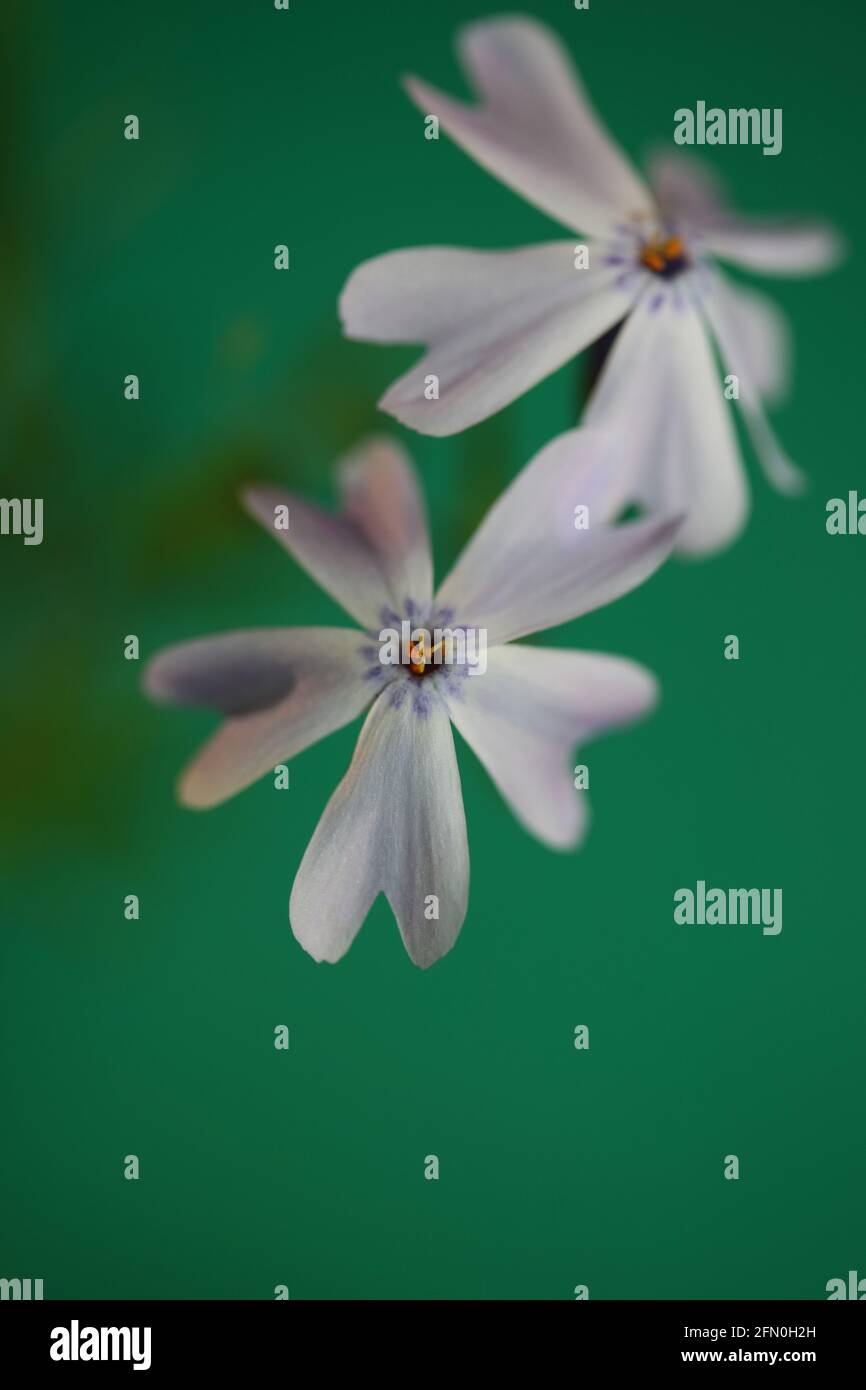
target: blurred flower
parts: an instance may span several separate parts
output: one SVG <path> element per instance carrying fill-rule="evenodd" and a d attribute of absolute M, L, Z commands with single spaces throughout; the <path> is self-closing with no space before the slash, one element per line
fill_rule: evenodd
<path fill-rule="evenodd" d="M 348 280 L 339 306 L 347 336 L 378 342 L 425 343 L 424 359 L 391 386 L 379 405 L 402 422 L 428 435 L 450 435 L 494 414 L 611 329 L 622 323 L 584 420 L 617 432 L 622 499 L 686 516 L 676 548 L 697 554 L 723 546 L 742 530 L 748 511 L 747 485 L 713 353 L 714 339 L 726 373 L 739 376 L 739 405 L 768 479 L 785 492 L 798 490 L 802 477 L 780 450 L 763 410 L 783 386 L 786 360 L 785 329 L 773 304 L 726 281 L 714 263 L 716 256 L 765 273 L 799 275 L 826 269 L 839 257 L 837 238 L 825 225 L 742 219 L 726 209 L 713 180 L 692 160 L 667 156 L 651 162 L 651 192 L 605 133 L 556 37 L 532 19 L 485 20 L 462 31 L 458 48 L 481 100 L 472 107 L 410 77 L 407 91 L 479 163 L 544 211 L 587 237 L 589 268 L 580 268 L 573 239 L 500 253 L 437 247 L 392 252 L 362 264 Z M 438 399 L 424 389 L 431 376 L 437 379 Z"/>
<path fill-rule="evenodd" d="M 548 445 L 500 497 L 436 594 L 424 507 L 410 462 L 395 445 L 375 440 L 350 455 L 339 469 L 344 512 L 332 516 L 279 489 L 258 486 L 245 492 L 245 505 L 363 628 L 254 629 L 184 643 L 160 653 L 146 669 L 146 690 L 158 700 L 219 710 L 226 720 L 181 777 L 179 798 L 198 809 L 216 805 L 369 708 L 349 770 L 331 798 L 304 856 L 291 894 L 290 917 L 295 936 L 316 960 L 336 961 L 345 953 L 379 892 L 386 893 L 408 952 L 414 963 L 426 968 L 452 947 L 467 912 L 469 861 L 462 796 L 450 721 L 470 744 L 521 823 L 539 839 L 557 848 L 577 844 L 585 827 L 585 802 L 574 791 L 568 758 L 576 743 L 643 714 L 655 702 L 655 679 L 641 667 L 613 656 L 510 645 L 516 638 L 562 623 L 614 600 L 646 579 L 669 553 L 678 522 L 659 518 L 613 528 L 574 529 L 572 499 L 602 513 L 609 484 L 604 444 L 585 431 L 573 431 Z M 486 671 L 461 661 L 438 663 L 430 645 L 414 644 L 407 664 L 385 665 L 380 644 L 385 629 L 399 629 L 404 619 L 416 628 L 461 628 L 485 634 Z"/>

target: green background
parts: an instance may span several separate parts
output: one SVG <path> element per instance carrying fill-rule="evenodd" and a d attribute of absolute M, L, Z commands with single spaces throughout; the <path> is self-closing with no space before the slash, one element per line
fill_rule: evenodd
<path fill-rule="evenodd" d="M 266 0 L 74 5 L 9 3 L 3 21 L 0 301 L 4 338 L 1 495 L 45 497 L 44 545 L 1 539 L 2 1101 L 0 1277 L 43 1277 L 46 1297 L 270 1298 L 283 1282 L 293 1298 L 566 1299 L 584 1282 L 593 1298 L 824 1298 L 827 1279 L 866 1267 L 863 975 L 864 537 L 828 537 L 824 503 L 862 481 L 862 267 L 855 259 L 828 278 L 765 284 L 795 325 L 795 392 L 772 419 L 814 485 L 804 501 L 777 498 L 755 473 L 753 522 L 733 549 L 704 563 L 673 562 L 636 594 L 554 634 L 554 641 L 638 658 L 661 676 L 664 701 L 651 720 L 588 748 L 594 825 L 581 852 L 556 856 L 522 832 L 465 745 L 459 746 L 473 863 L 470 910 L 456 949 L 426 974 L 411 966 L 383 899 L 338 967 L 317 966 L 291 937 L 286 911 L 293 875 L 327 798 L 349 761 L 357 729 L 347 728 L 293 762 L 288 793 L 265 781 L 216 811 L 193 815 L 174 803 L 173 778 L 213 724 L 207 715 L 149 706 L 121 641 L 138 633 L 144 658 L 169 641 L 245 625 L 343 623 L 343 616 L 235 504 L 243 480 L 270 476 L 328 501 L 333 460 L 367 431 L 389 426 L 373 403 L 415 351 L 342 343 L 334 303 L 355 264 L 384 250 L 430 242 L 504 248 L 564 234 L 445 139 L 432 144 L 397 81 L 407 69 L 456 91 L 455 25 L 502 7 L 458 0 L 294 1 L 287 15 Z M 747 146 L 709 152 L 743 209 L 825 213 L 856 242 L 862 222 L 862 11 L 856 3 L 767 0 L 669 8 L 635 0 L 593 0 L 589 13 L 538 0 L 529 7 L 565 37 L 607 122 L 633 157 L 672 134 L 674 109 L 696 102 L 784 108 L 784 151 L 774 160 Z M 572 364 L 498 417 L 453 440 L 408 439 L 427 486 L 440 576 L 503 486 L 540 445 L 574 422 L 580 371 Z M 783 887 L 784 931 L 674 925 L 673 891 L 701 877 L 711 885 Z M 125 373 L 141 375 L 142 400 L 123 400 Z M 275 243 L 291 246 L 291 271 L 274 272 Z M 740 662 L 722 659 L 724 634 L 740 635 Z M 123 920 L 125 894 L 141 895 L 141 921 Z M 121 138 L 128 112 L 142 120 L 138 144 Z M 727 1153 L 740 1155 L 740 1181 L 722 1179 Z M 274 1051 L 273 1028 L 290 1027 L 290 1052 Z M 139 1182 L 121 1176 L 127 1153 L 141 1159 Z M 573 1049 L 576 1024 L 590 1026 L 590 1051 Z M 422 1178 L 429 1153 L 440 1157 L 440 1182 Z"/>

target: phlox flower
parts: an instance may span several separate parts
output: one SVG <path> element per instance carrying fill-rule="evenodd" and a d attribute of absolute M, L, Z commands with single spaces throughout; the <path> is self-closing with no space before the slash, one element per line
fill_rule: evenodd
<path fill-rule="evenodd" d="M 726 207 L 718 186 L 697 161 L 667 154 L 652 161 L 646 183 L 607 135 L 556 36 L 534 20 L 515 17 L 478 22 L 461 31 L 458 50 L 479 101 L 468 105 L 413 77 L 405 82 L 411 98 L 484 168 L 584 239 L 590 267 L 579 269 L 574 238 L 515 250 L 486 252 L 437 246 L 391 252 L 364 263 L 350 276 L 340 300 L 344 331 L 353 339 L 426 345 L 424 357 L 389 388 L 379 405 L 398 420 L 427 435 L 451 435 L 491 416 L 611 330 L 618 330 L 583 421 L 616 435 L 619 497 L 614 500 L 685 517 L 676 549 L 700 554 L 728 545 L 746 523 L 750 497 L 721 373 L 739 377 L 739 408 L 766 476 L 782 491 L 795 492 L 803 479 L 777 443 L 764 411 L 785 389 L 788 354 L 786 323 L 771 300 L 728 281 L 717 260 L 773 275 L 805 275 L 828 268 L 840 254 L 836 236 L 825 225 L 741 218 Z"/>
<path fill-rule="evenodd" d="M 385 893 L 412 961 L 426 968 L 451 949 L 466 915 L 469 881 L 467 834 L 452 722 L 476 754 L 520 822 L 544 843 L 561 849 L 579 843 L 586 825 L 585 792 L 575 792 L 569 760 L 575 745 L 644 714 L 656 699 L 656 681 L 645 669 L 620 657 L 518 644 L 517 639 L 576 618 L 625 594 L 652 574 L 672 548 L 678 520 L 651 518 L 616 527 L 601 524 L 575 530 L 573 504 L 605 514 L 610 475 L 604 442 L 574 430 L 549 444 L 496 502 L 444 581 L 436 589 L 424 506 L 411 464 L 397 445 L 373 440 L 350 455 L 339 468 L 342 512 L 331 515 L 276 487 L 252 487 L 244 495 L 245 506 L 347 612 L 359 627 L 259 628 L 183 642 L 155 656 L 145 674 L 146 690 L 159 701 L 212 708 L 224 721 L 180 777 L 179 798 L 190 807 L 213 807 L 366 711 L 351 765 L 329 801 L 301 862 L 291 894 L 290 921 L 296 938 L 315 959 L 335 962 L 346 952 L 379 893 Z M 425 633 L 458 628 L 485 636 L 486 667 L 439 659 Z M 406 620 L 422 633 L 404 664 L 383 662 L 382 637 Z"/>

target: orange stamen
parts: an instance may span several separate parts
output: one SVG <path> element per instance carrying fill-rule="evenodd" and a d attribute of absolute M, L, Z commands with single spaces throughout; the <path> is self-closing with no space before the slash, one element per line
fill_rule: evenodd
<path fill-rule="evenodd" d="M 663 257 L 658 251 L 653 248 L 647 248 L 643 253 L 641 258 L 644 265 L 658 274 L 665 269 L 665 261 Z"/>

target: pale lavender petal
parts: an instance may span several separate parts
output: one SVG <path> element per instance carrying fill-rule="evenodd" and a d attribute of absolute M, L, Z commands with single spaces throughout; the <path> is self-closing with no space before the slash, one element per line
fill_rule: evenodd
<path fill-rule="evenodd" d="M 684 303 L 677 309 L 670 300 L 654 311 L 652 293 L 646 294 L 617 337 L 585 412 L 585 423 L 595 431 L 607 431 L 627 475 L 636 482 L 633 500 L 662 515 L 680 514 L 686 518 L 676 539 L 677 551 L 700 555 L 728 545 L 744 527 L 749 505 L 746 477 L 740 458 L 733 421 L 734 403 L 725 399 L 723 381 L 706 331 L 695 307 Z"/>
<path fill-rule="evenodd" d="M 739 375 L 741 385 L 746 382 L 749 389 L 769 404 L 778 401 L 787 391 L 791 376 L 792 336 L 787 318 L 773 300 L 753 289 L 731 282 L 717 270 L 713 278 L 711 293 L 705 299 L 708 318 L 713 318 L 713 301 L 717 299 L 728 325 L 733 354 L 739 366 L 725 361 L 726 369 Z"/>
<path fill-rule="evenodd" d="M 749 338 L 742 316 L 742 299 L 733 297 L 729 287 L 716 274 L 711 292 L 706 296 L 704 307 L 727 372 L 737 376 L 739 387 L 738 404 L 761 466 L 769 482 L 784 495 L 793 496 L 802 493 L 807 484 L 806 476 L 790 459 L 779 443 L 764 411 L 760 386 L 762 373 L 754 370 L 760 337 L 754 334 Z"/>
<path fill-rule="evenodd" d="M 455 698 L 448 700 L 452 720 L 479 758 L 520 822 L 533 834 L 556 849 L 572 846 L 582 840 L 587 820 L 586 792 L 574 790 L 573 753 L 576 746 L 608 729 L 634 721 L 651 709 L 657 698 L 657 683 L 647 670 L 629 661 L 605 655 L 526 646 L 506 646 L 489 649 L 487 671 L 460 681 Z"/>
<path fill-rule="evenodd" d="M 432 595 L 433 567 L 425 504 L 411 460 L 404 449 L 392 442 L 375 439 L 349 455 L 340 466 L 340 479 L 346 518 L 358 526 L 379 559 L 395 607 L 402 608 L 408 596 L 418 606 L 426 608 Z"/>
<path fill-rule="evenodd" d="M 371 341 L 421 343 L 429 347 L 425 356 L 390 387 L 378 404 L 401 422 L 425 434 L 441 436 L 461 431 L 497 412 L 573 357 L 625 315 L 635 295 L 618 268 L 596 265 L 591 247 L 589 269 L 575 269 L 574 243 L 558 242 L 508 252 L 483 252 L 437 247 L 398 251 L 370 260 L 356 269 L 342 291 L 340 310 L 346 335 Z"/>
<path fill-rule="evenodd" d="M 731 208 L 722 182 L 710 166 L 693 156 L 667 151 L 655 155 L 649 166 L 650 182 L 665 216 L 687 234 L 691 230 L 700 235 L 702 246 L 722 259 L 731 261 L 757 272 L 792 276 L 812 274 L 832 269 L 844 255 L 843 238 L 827 223 L 799 219 L 767 219 L 740 215 Z"/>
<path fill-rule="evenodd" d="M 379 892 L 385 893 L 395 915 L 407 951 L 414 963 L 426 969 L 452 947 L 465 917 L 468 895 L 469 861 L 461 788 L 450 724 L 444 703 L 433 696 L 418 713 L 409 681 L 392 684 L 374 704 L 361 731 L 351 766 L 331 798 L 306 851 L 293 886 L 290 907 L 291 928 L 302 946 L 317 960 L 336 961 L 345 954 Z"/>
<path fill-rule="evenodd" d="M 453 611 L 456 622 L 485 628 L 489 644 L 496 644 L 563 623 L 614 600 L 646 579 L 666 559 L 677 531 L 678 517 L 664 517 L 613 528 L 606 523 L 629 489 L 628 459 L 618 457 L 617 442 L 604 434 L 576 429 L 554 440 L 529 463 L 492 507 L 437 594 L 437 606 Z M 580 529 L 574 523 L 582 519 L 576 507 L 588 507 L 589 529 Z"/>
<path fill-rule="evenodd" d="M 792 276 L 805 276 L 833 270 L 845 256 L 844 241 L 829 224 L 778 220 L 761 222 L 756 219 L 742 219 L 703 227 L 704 246 L 716 256 L 752 271 L 773 275 Z"/>
<path fill-rule="evenodd" d="M 179 798 L 187 805 L 201 809 L 222 802 L 307 747 L 356 718 L 380 689 L 385 677 L 365 659 L 365 634 L 351 629 L 325 628 L 256 629 L 199 639 L 168 648 L 151 660 L 144 674 L 145 688 L 157 701 L 216 709 L 229 716 L 185 770 L 179 784 Z"/>
<path fill-rule="evenodd" d="M 653 152 L 646 166 L 651 187 L 665 220 L 678 227 L 692 227 L 699 229 L 711 220 L 717 220 L 726 210 L 726 198 L 722 182 L 712 165 L 692 155 L 687 155 L 668 148 L 662 148 Z"/>
<path fill-rule="evenodd" d="M 416 78 L 407 79 L 408 92 L 425 115 L 436 115 L 451 137 L 486 169 L 544 211 L 579 231 L 600 235 L 626 214 L 652 212 L 652 201 L 641 179 L 605 131 L 565 50 L 553 32 L 534 20 L 517 17 L 487 20 L 466 27 L 459 36 L 459 53 L 480 100 L 477 106 L 466 105 Z"/>
<path fill-rule="evenodd" d="M 379 629 L 383 607 L 402 612 L 408 598 L 423 609 L 429 602 L 432 585 L 432 566 L 423 504 L 410 461 L 400 447 L 377 438 L 359 447 L 342 462 L 339 471 L 345 509 L 340 516 L 329 514 L 281 488 L 265 486 L 247 488 L 242 497 L 249 512 L 278 539 L 332 597 L 365 628 Z M 288 508 L 289 529 L 281 525 Z"/>

